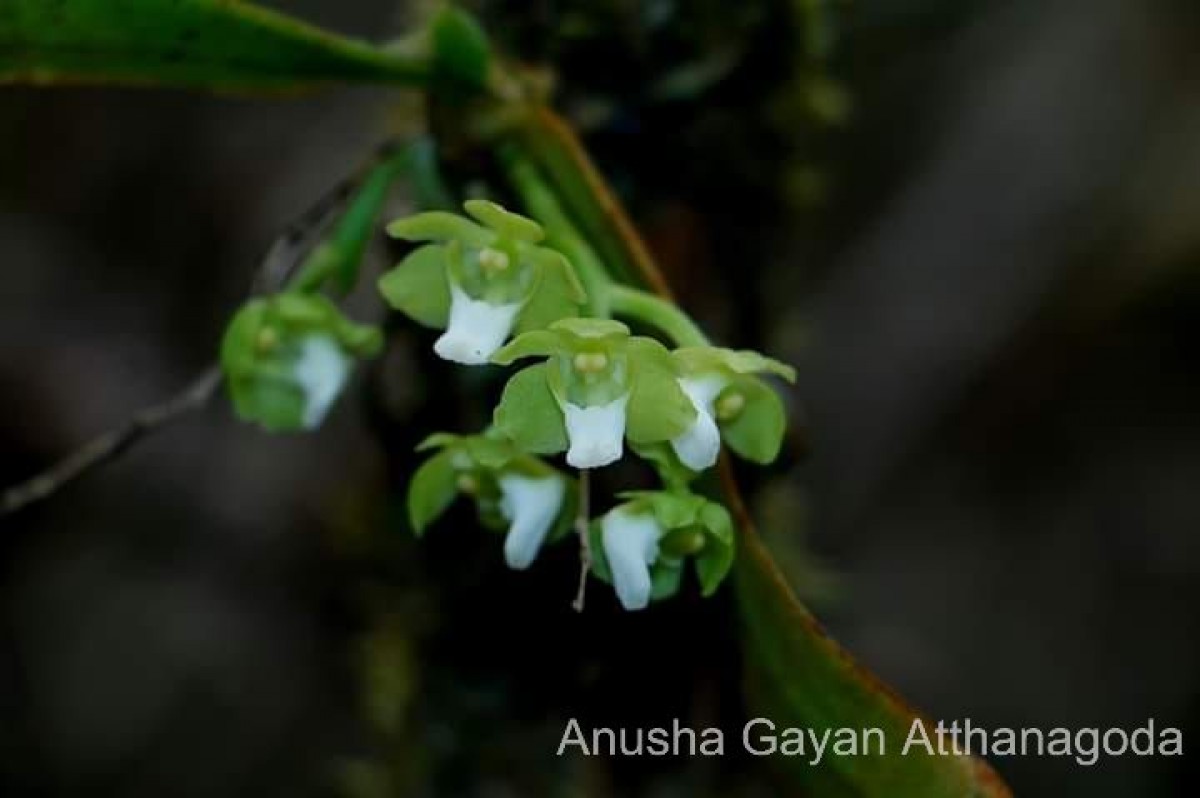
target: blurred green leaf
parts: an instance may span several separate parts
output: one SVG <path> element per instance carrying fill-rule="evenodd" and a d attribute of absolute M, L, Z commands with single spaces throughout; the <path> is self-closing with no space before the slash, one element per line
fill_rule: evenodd
<path fill-rule="evenodd" d="M 321 29 L 286 15 L 232 0 L 5 0 L 0 3 L 0 83 L 105 83 L 199 87 L 221 89 L 289 89 L 334 81 L 423 84 L 430 73 L 430 61 L 422 56 L 390 50 Z"/>
<path fill-rule="evenodd" d="M 812 767 L 804 757 L 776 756 L 777 762 L 807 794 L 831 798 L 842 796 L 868 798 L 998 798 L 1012 794 L 990 767 L 977 758 L 960 755 L 930 756 L 920 744 L 901 755 L 903 744 L 918 716 L 889 688 L 857 662 L 826 633 L 809 611 L 797 600 L 752 527 L 744 520 L 739 526 L 739 547 L 734 573 L 743 631 L 748 691 L 753 710 L 772 720 L 778 729 L 793 727 L 809 729 L 819 737 L 825 730 L 882 728 L 887 744 L 884 754 L 875 756 L 824 756 L 819 764 Z M 929 739 L 937 741 L 933 724 L 925 722 Z"/>

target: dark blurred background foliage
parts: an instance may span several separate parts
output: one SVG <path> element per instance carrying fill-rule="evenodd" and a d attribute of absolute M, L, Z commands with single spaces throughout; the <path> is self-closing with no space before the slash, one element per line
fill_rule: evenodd
<path fill-rule="evenodd" d="M 985 726 L 1135 725 L 1149 716 L 1195 733 L 1200 707 L 1200 500 L 1200 383 L 1197 379 L 1200 232 L 1200 13 L 1183 0 L 749 2 L 485 1 L 475 6 L 508 52 L 555 70 L 558 95 L 649 237 L 682 301 L 720 340 L 765 349 L 802 364 L 792 455 L 764 475 L 748 474 L 763 530 L 796 584 L 846 645 L 933 717 L 968 717 Z M 398 326 L 388 352 L 318 435 L 283 439 L 236 425 L 225 408 L 191 418 L 48 503 L 6 521 L 0 628 L 0 795 L 773 795 L 775 788 L 758 760 L 562 760 L 552 756 L 568 716 L 596 725 L 739 724 L 744 716 L 728 595 L 706 602 L 688 595 L 640 615 L 625 615 L 598 589 L 584 617 L 570 612 L 574 553 L 554 550 L 527 576 L 503 570 L 497 543 L 461 512 L 418 545 L 404 534 L 397 499 L 423 431 L 485 418 L 480 387 L 427 358 L 428 335 Z M 377 142 L 392 98 L 381 90 L 350 90 L 285 101 L 147 91 L 2 89 L 0 107 L 0 256 L 6 265 L 0 374 L 6 399 L 0 474 L 11 483 L 179 386 L 206 363 L 270 239 Z M 1184 795 L 1196 780 L 1192 760 L 1120 758 L 1085 770 L 1066 760 L 1008 759 L 995 763 L 1019 795 Z M 312 0 L 271 4 L 354 35 L 399 31 L 417 11 L 380 0 L 328 4 Z M 366 290 L 353 307 L 364 317 L 382 312 Z"/>

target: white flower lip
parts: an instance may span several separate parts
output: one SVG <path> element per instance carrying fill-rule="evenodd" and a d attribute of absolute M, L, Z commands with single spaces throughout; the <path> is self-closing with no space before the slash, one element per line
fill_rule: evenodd
<path fill-rule="evenodd" d="M 720 431 L 714 416 L 714 401 L 728 382 L 718 374 L 700 377 L 678 379 L 681 390 L 688 396 L 696 412 L 696 418 L 686 431 L 671 441 L 674 450 L 682 463 L 694 471 L 701 471 L 714 465 L 718 458 L 721 444 Z"/>
<path fill-rule="evenodd" d="M 300 342 L 300 353 L 292 367 L 293 377 L 306 396 L 302 424 L 307 429 L 314 429 L 320 425 L 344 386 L 351 372 L 351 360 L 331 337 L 317 334 L 306 337 Z"/>
<path fill-rule="evenodd" d="M 631 611 L 643 609 L 649 604 L 652 590 L 652 582 L 649 569 L 658 558 L 658 540 L 663 530 L 651 514 L 633 514 L 619 506 L 605 515 L 602 521 L 602 542 L 618 598 L 625 609 Z"/>
<path fill-rule="evenodd" d="M 530 477 L 508 472 L 499 478 L 502 496 L 500 504 L 501 512 L 511 523 L 504 545 L 505 558 L 509 567 L 518 570 L 526 569 L 532 563 L 561 509 L 566 491 L 565 481 L 558 475 L 542 477 Z"/>
<path fill-rule="evenodd" d="M 626 422 L 626 408 L 629 398 L 627 394 L 602 405 L 580 406 L 566 401 L 562 405 L 569 446 L 566 456 L 567 463 L 576 468 L 595 468 L 607 465 L 620 459 L 623 454 L 623 444 Z"/>
<path fill-rule="evenodd" d="M 499 305 L 494 305 L 482 300 L 473 299 L 458 286 L 451 283 L 451 306 L 447 328 L 434 344 L 435 353 L 444 359 L 466 365 L 481 365 L 487 363 L 496 350 L 500 348 L 511 333 L 516 316 L 523 306 L 521 302 Z"/>

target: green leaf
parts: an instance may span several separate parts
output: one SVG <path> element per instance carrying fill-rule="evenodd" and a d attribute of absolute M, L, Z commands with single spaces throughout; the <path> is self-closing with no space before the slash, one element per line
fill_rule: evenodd
<path fill-rule="evenodd" d="M 333 82 L 425 84 L 432 70 L 426 57 L 390 50 L 321 29 L 280 13 L 233 0 L 5 0 L 0 6 L 0 83 L 102 83 L 213 88 L 223 90 L 285 90 Z"/>
<path fill-rule="evenodd" d="M 773 462 L 780 451 L 787 422 L 785 409 L 781 398 L 771 387 L 761 380 L 750 377 L 737 380 L 717 401 L 734 391 L 742 397 L 744 405 L 733 419 L 720 422 L 722 437 L 726 444 L 738 454 L 746 459 L 759 464 L 767 464 Z"/>
<path fill-rule="evenodd" d="M 342 295 L 349 292 L 357 282 L 358 276 L 368 245 L 376 233 L 378 217 L 391 192 L 392 185 L 406 167 L 411 153 L 406 149 L 401 149 L 373 167 L 339 219 L 331 234 L 307 256 L 290 284 L 292 290 L 304 292 L 318 290 L 329 280 Z"/>
<path fill-rule="evenodd" d="M 391 222 L 386 229 L 390 236 L 410 241 L 428 241 L 441 242 L 458 241 L 469 246 L 482 247 L 490 245 L 496 238 L 495 234 L 476 223 L 457 214 L 444 211 L 428 211 Z"/>
<path fill-rule="evenodd" d="M 494 411 L 494 423 L 497 429 L 524 451 L 533 454 L 554 454 L 565 450 L 569 444 L 561 412 L 551 391 L 547 378 L 549 365 L 543 363 L 523 369 L 513 376 L 505 387 L 499 404 Z"/>
<path fill-rule="evenodd" d="M 444 245 L 428 244 L 412 252 L 395 267 L 380 278 L 378 286 L 381 293 L 390 306 L 402 312 L 422 325 L 437 329 L 444 329 L 448 322 L 451 298 L 447 274 L 447 253 Z"/>
<path fill-rule="evenodd" d="M 410 523 L 416 536 L 421 536 L 430 523 L 440 517 L 458 495 L 457 472 L 454 465 L 454 453 L 450 450 L 443 450 L 435 454 L 423 463 L 414 474 L 409 486 L 408 497 L 408 510 Z"/>
<path fill-rule="evenodd" d="M 476 19 L 461 8 L 448 5 L 441 8 L 432 21 L 433 48 L 439 73 L 471 87 L 480 88 L 486 85 L 491 59 L 491 50 L 486 34 Z"/>
<path fill-rule="evenodd" d="M 683 433 L 695 419 L 696 412 L 691 402 L 680 388 L 673 374 L 655 364 L 642 361 L 637 363 L 627 414 L 626 435 L 631 443 L 640 445 L 671 440 Z"/>
<path fill-rule="evenodd" d="M 883 729 L 886 743 L 883 752 L 869 756 L 826 755 L 816 767 L 803 757 L 775 755 L 775 763 L 789 775 L 796 791 L 809 795 L 863 798 L 1011 798 L 1010 791 L 983 760 L 959 755 L 928 755 L 921 745 L 901 754 L 906 736 L 919 716 L 892 691 L 829 636 L 809 611 L 798 602 L 750 523 L 739 523 L 739 548 L 734 569 L 735 584 L 743 633 L 747 683 L 752 712 L 771 719 L 778 729 L 793 727 L 805 729 L 818 736 L 842 729 Z M 932 724 L 924 722 L 930 738 L 937 741 Z"/>

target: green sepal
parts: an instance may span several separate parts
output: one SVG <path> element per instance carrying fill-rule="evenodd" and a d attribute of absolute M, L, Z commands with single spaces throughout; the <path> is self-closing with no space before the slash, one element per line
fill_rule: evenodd
<path fill-rule="evenodd" d="M 660 366 L 655 359 L 644 355 L 636 358 L 631 357 L 633 372 L 631 395 L 627 408 L 626 435 L 631 444 L 644 445 L 671 440 L 684 433 L 696 417 L 696 410 L 680 387 L 674 373 Z M 652 348 L 647 347 L 646 352 L 654 352 Z"/>
<path fill-rule="evenodd" d="M 518 360 L 530 357 L 550 357 L 567 354 L 571 351 L 562 335 L 551 330 L 539 329 L 520 334 L 493 354 L 491 361 L 499 365 L 509 365 Z"/>
<path fill-rule="evenodd" d="M 486 247 L 495 241 L 497 235 L 476 223 L 457 214 L 444 211 L 428 211 L 393 221 L 386 228 L 388 234 L 393 237 L 416 242 L 424 241 L 441 243 L 455 241 L 475 247 Z"/>
<path fill-rule="evenodd" d="M 535 244 L 543 240 L 545 236 L 543 228 L 534 220 L 511 212 L 491 201 L 479 199 L 465 201 L 464 208 L 467 213 L 501 236 L 512 240 Z"/>
<path fill-rule="evenodd" d="M 785 408 L 779 394 L 762 380 L 752 377 L 742 377 L 725 389 L 717 401 L 734 393 L 741 394 L 745 404 L 731 420 L 718 420 L 723 439 L 730 448 L 743 458 L 764 465 L 773 462 L 780 452 L 787 423 Z"/>
<path fill-rule="evenodd" d="M 631 449 L 641 458 L 651 464 L 664 484 L 669 488 L 684 488 L 698 476 L 699 472 L 693 471 L 681 462 L 671 446 L 667 443 L 661 442 L 650 444 L 639 444 L 631 442 Z"/>
<path fill-rule="evenodd" d="M 712 595 L 728 575 L 732 566 L 735 552 L 733 523 L 727 508 L 713 502 L 706 502 L 698 518 L 699 524 L 709 535 L 707 545 L 695 558 L 695 566 L 702 593 L 706 597 Z"/>
<path fill-rule="evenodd" d="M 560 320 L 551 325 L 550 329 L 556 332 L 563 333 L 570 343 L 578 345 L 581 341 L 610 340 L 617 340 L 628 337 L 630 333 L 629 328 L 621 322 L 609 319 L 587 318 L 574 317 Z"/>
<path fill-rule="evenodd" d="M 429 244 L 417 249 L 404 258 L 400 263 L 381 277 L 378 283 L 379 290 L 388 304 L 424 326 L 439 329 L 445 328 L 448 322 L 451 302 L 451 296 L 447 275 L 446 260 L 448 256 L 445 245 Z"/>
<path fill-rule="evenodd" d="M 409 485 L 407 501 L 409 520 L 414 533 L 419 537 L 431 523 L 441 516 L 458 496 L 458 471 L 455 466 L 453 449 L 443 449 L 424 462 L 413 475 Z"/>
<path fill-rule="evenodd" d="M 540 272 L 539 282 L 517 320 L 515 332 L 520 333 L 543 329 L 562 319 L 576 316 L 587 299 L 570 263 L 558 252 L 544 248 L 528 247 L 524 254 Z"/>
<path fill-rule="evenodd" d="M 522 369 L 509 380 L 504 389 L 501 399 L 494 412 L 494 424 L 497 429 L 523 451 L 533 454 L 554 454 L 565 450 L 569 444 L 562 414 L 550 388 L 548 377 L 549 365 L 542 363 Z"/>
<path fill-rule="evenodd" d="M 470 14 L 457 6 L 447 5 L 438 11 L 431 23 L 432 40 L 436 69 L 440 73 L 473 88 L 483 88 L 486 84 L 491 62 L 491 48 L 487 37 L 480 23 Z"/>
<path fill-rule="evenodd" d="M 734 350 L 720 347 L 702 346 L 700 347 L 683 347 L 673 351 L 673 356 L 678 362 L 685 374 L 695 374 L 716 371 L 725 371 L 740 375 L 766 373 L 775 375 L 794 383 L 796 376 L 795 369 L 789 365 L 751 350 Z"/>

